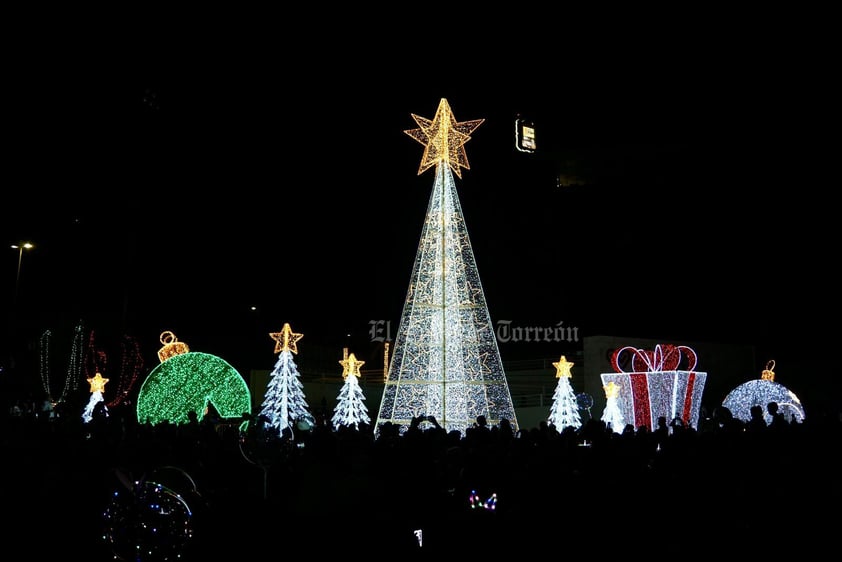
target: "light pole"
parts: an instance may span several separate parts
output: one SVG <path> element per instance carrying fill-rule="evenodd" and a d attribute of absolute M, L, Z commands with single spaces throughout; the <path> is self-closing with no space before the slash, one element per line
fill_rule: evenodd
<path fill-rule="evenodd" d="M 22 241 L 17 244 L 11 245 L 12 249 L 18 250 L 18 260 L 15 291 L 9 316 L 9 336 L 10 346 L 9 365 L 14 367 L 16 362 L 14 348 L 15 348 L 17 303 L 19 290 L 22 261 L 24 250 L 31 250 L 35 246 L 30 242 L 26 241 Z"/>
<path fill-rule="evenodd" d="M 11 248 L 19 250 L 19 257 L 18 261 L 16 278 L 15 295 L 15 304 L 18 296 L 20 281 L 20 277 L 22 261 L 22 258 L 24 250 L 30 250 L 34 248 L 34 245 L 30 242 L 21 242 L 17 244 L 11 245 Z"/>

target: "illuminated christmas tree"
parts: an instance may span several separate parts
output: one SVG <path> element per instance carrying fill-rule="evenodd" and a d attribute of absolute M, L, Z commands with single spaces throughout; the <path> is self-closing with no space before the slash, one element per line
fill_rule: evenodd
<path fill-rule="evenodd" d="M 413 114 L 413 118 L 420 128 L 404 131 L 425 147 L 418 174 L 435 167 L 435 177 L 385 386 L 375 427 L 390 421 L 404 431 L 413 418 L 423 415 L 434 415 L 443 429 L 463 432 L 482 414 L 491 426 L 506 418 L 517 431 L 514 409 L 455 185 L 453 174 L 461 178 L 461 168 L 470 169 L 464 146 L 483 119 L 457 123 L 446 99 L 442 99 L 432 121 Z"/>
<path fill-rule="evenodd" d="M 606 396 L 606 405 L 601 420 L 616 433 L 620 433 L 624 430 L 625 424 L 623 415 L 618 403 L 618 398 L 620 386 L 613 382 L 609 382 L 608 384 L 603 386 Z"/>
<path fill-rule="evenodd" d="M 297 367 L 293 359 L 293 354 L 297 354 L 297 343 L 304 335 L 293 333 L 288 323 L 285 323 L 281 332 L 269 334 L 271 338 L 276 341 L 275 352 L 279 354 L 268 385 L 260 414 L 268 419 L 267 425 L 278 429 L 281 435 L 286 428 L 292 429 L 297 421 L 304 421 L 314 426 L 314 419 L 307 404 Z"/>
<path fill-rule="evenodd" d="M 91 396 L 88 403 L 85 408 L 82 416 L 84 423 L 89 423 L 93 418 L 94 411 L 97 404 L 104 401 L 103 393 L 105 384 L 110 380 L 102 377 L 101 373 L 97 372 L 95 376 L 87 379 L 87 380 L 90 385 Z M 103 404 L 104 411 L 107 415 L 107 407 Z"/>
<path fill-rule="evenodd" d="M 567 361 L 565 356 L 561 356 L 560 361 L 553 363 L 557 370 L 556 376 L 559 380 L 554 393 L 552 405 L 548 421 L 551 424 L 560 432 L 565 428 L 570 426 L 577 430 L 582 425 L 580 415 L 578 409 L 578 403 L 570 381 L 572 377 L 571 370 L 574 363 Z"/>
<path fill-rule="evenodd" d="M 365 397 L 357 379 L 361 376 L 360 369 L 365 362 L 357 360 L 352 352 L 347 358 L 339 362 L 343 367 L 342 375 L 345 381 L 338 396 L 338 403 L 334 410 L 332 423 L 337 430 L 341 425 L 348 426 L 353 425 L 355 429 L 359 429 L 359 424 L 370 424 L 370 419 L 365 402 Z"/>

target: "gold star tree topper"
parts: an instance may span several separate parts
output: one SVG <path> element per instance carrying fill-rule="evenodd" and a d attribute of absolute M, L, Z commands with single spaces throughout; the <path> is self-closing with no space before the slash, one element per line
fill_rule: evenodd
<path fill-rule="evenodd" d="M 605 392 L 606 398 L 610 399 L 618 397 L 620 388 L 621 387 L 612 381 L 607 384 L 603 386 Z"/>
<path fill-rule="evenodd" d="M 419 175 L 428 169 L 440 163 L 446 163 L 461 179 L 461 168 L 470 169 L 464 146 L 471 138 L 470 134 L 483 123 L 485 119 L 457 122 L 446 99 L 442 98 L 432 121 L 414 114 L 411 115 L 420 128 L 403 131 L 408 135 L 426 147 L 418 171 Z"/>
<path fill-rule="evenodd" d="M 95 393 L 99 392 L 100 393 L 104 392 L 104 388 L 106 383 L 110 380 L 102 377 L 101 373 L 97 372 L 93 378 L 87 378 L 87 381 L 90 385 L 90 392 Z"/>
<path fill-rule="evenodd" d="M 343 366 L 343 374 L 342 372 L 343 379 L 347 379 L 348 375 L 353 375 L 359 378 L 361 377 L 360 370 L 361 366 L 365 364 L 365 361 L 358 361 L 352 352 L 347 358 L 338 362 Z"/>
<path fill-rule="evenodd" d="M 575 363 L 567 361 L 565 356 L 563 354 L 560 358 L 560 361 L 552 363 L 553 365 L 557 369 L 556 378 L 566 377 L 568 378 L 572 378 L 571 370 L 574 364 Z"/>
<path fill-rule="evenodd" d="M 303 334 L 297 333 L 293 333 L 289 324 L 285 323 L 281 331 L 282 332 L 270 333 L 269 335 L 276 343 L 274 353 L 279 353 L 283 351 L 290 351 L 293 353 L 297 354 L 297 343 L 303 336 Z"/>

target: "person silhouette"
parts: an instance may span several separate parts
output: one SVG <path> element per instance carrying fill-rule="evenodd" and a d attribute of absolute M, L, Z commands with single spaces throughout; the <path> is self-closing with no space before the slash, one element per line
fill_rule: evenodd
<path fill-rule="evenodd" d="M 778 431 L 786 428 L 789 424 L 784 415 L 779 410 L 778 402 L 772 401 L 767 403 L 766 410 L 770 417 L 769 428 L 773 430 Z"/>
<path fill-rule="evenodd" d="M 750 417 L 746 424 L 746 430 L 751 433 L 760 433 L 766 430 L 768 426 L 765 418 L 763 408 L 759 405 L 753 405 L 750 409 Z"/>

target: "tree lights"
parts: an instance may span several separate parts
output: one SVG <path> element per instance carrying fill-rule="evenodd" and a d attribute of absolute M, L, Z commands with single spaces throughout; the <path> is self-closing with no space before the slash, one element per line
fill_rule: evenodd
<path fill-rule="evenodd" d="M 293 359 L 293 354 L 297 354 L 297 342 L 302 338 L 304 334 L 293 333 L 289 324 L 285 323 L 281 332 L 270 333 L 270 337 L 276 342 L 275 352 L 279 354 L 266 391 L 260 415 L 266 417 L 268 425 L 277 429 L 281 435 L 286 428 L 292 429 L 297 420 L 304 420 L 312 426 L 315 421 L 309 410 L 296 364 Z"/>
<path fill-rule="evenodd" d="M 419 244 L 377 419 L 377 427 L 384 422 L 396 423 L 403 432 L 413 419 L 421 415 L 434 415 L 444 429 L 463 431 L 482 414 L 491 425 L 506 417 L 517 430 L 515 414 L 452 173 L 461 177 L 460 168 L 469 168 L 464 146 L 483 119 L 457 123 L 446 100 L 442 98 L 433 121 L 413 115 L 420 128 L 404 132 L 425 146 L 419 174 L 435 165 L 435 179 Z"/>
<path fill-rule="evenodd" d="M 552 364 L 556 369 L 556 376 L 558 380 L 548 421 L 560 432 L 566 427 L 570 426 L 577 430 L 581 425 L 581 418 L 578 411 L 578 403 L 571 384 L 573 362 L 568 362 L 563 354 L 559 361 Z"/>
<path fill-rule="evenodd" d="M 365 402 L 365 397 L 358 381 L 360 374 L 360 369 L 365 362 L 357 360 L 352 352 L 347 358 L 339 362 L 343 367 L 342 375 L 345 381 L 338 396 L 338 403 L 334 410 L 332 421 L 335 430 L 342 426 L 352 426 L 359 430 L 359 424 L 367 424 L 371 422 Z"/>
<path fill-rule="evenodd" d="M 610 382 L 603 387 L 606 397 L 606 406 L 600 419 L 612 430 L 616 433 L 622 433 L 625 426 L 625 421 L 621 410 L 618 403 L 618 397 L 620 389 L 619 385 L 613 382 Z"/>
<path fill-rule="evenodd" d="M 105 385 L 110 379 L 102 377 L 101 373 L 97 372 L 94 377 L 87 378 L 87 381 L 90 385 L 91 396 L 88 403 L 85 408 L 82 417 L 84 422 L 87 423 L 92 420 L 94 411 L 97 404 L 105 401 L 103 396 Z"/>

